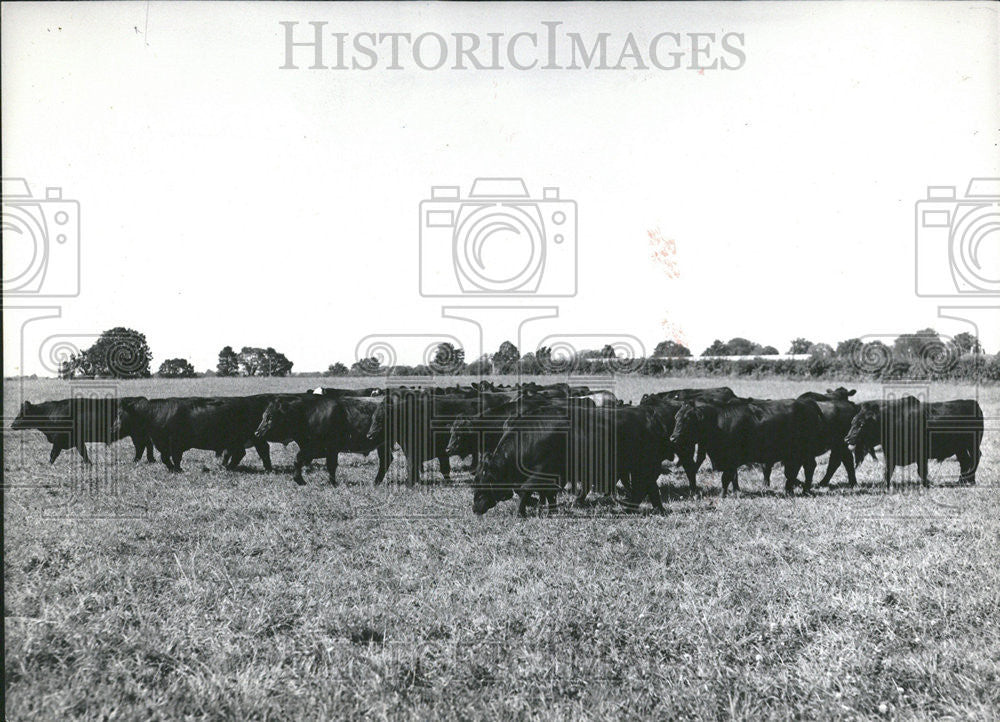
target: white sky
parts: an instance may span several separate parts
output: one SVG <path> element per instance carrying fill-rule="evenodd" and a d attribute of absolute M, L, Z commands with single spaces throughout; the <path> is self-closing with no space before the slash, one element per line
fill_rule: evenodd
<path fill-rule="evenodd" d="M 970 328 L 938 317 L 938 305 L 982 300 L 917 298 L 914 293 L 914 204 L 933 185 L 957 185 L 961 196 L 970 177 L 1000 176 L 1000 24 L 994 3 L 515 5 L 178 4 L 156 3 L 3 4 L 2 10 L 3 176 L 27 178 L 36 197 L 55 185 L 81 206 L 81 294 L 69 300 L 35 299 L 34 305 L 62 305 L 61 315 L 25 327 L 23 372 L 47 373 L 39 356 L 62 339 L 121 325 L 145 332 L 157 365 L 167 357 L 188 357 L 200 371 L 214 366 L 221 346 L 275 346 L 303 372 L 354 360 L 358 341 L 372 333 L 451 334 L 475 352 L 473 327 L 441 316 L 441 306 L 464 303 L 419 297 L 418 288 L 418 205 L 435 185 L 469 185 L 476 176 L 521 176 L 536 197 L 544 186 L 556 186 L 579 206 L 579 294 L 559 301 L 560 317 L 526 325 L 522 353 L 550 334 L 633 334 L 651 349 L 672 323 L 697 355 L 716 338 L 745 337 L 786 350 L 793 336 L 828 342 L 870 334 L 896 335 L 929 326 L 950 334 Z M 652 70 L 418 70 L 284 70 L 283 20 L 328 21 L 327 32 L 543 32 L 542 20 L 562 20 L 562 32 L 609 33 L 616 49 L 629 31 L 647 43 L 657 32 L 743 33 L 746 63 L 736 71 Z M 672 280 L 651 257 L 648 231 L 676 241 L 680 278 Z M 6 309 L 4 374 L 19 372 L 20 329 Z M 990 353 L 1000 348 L 1000 325 L 983 313 L 981 335 Z M 485 329 L 488 350 L 513 335 L 514 321 Z M 400 362 L 419 362 L 404 345 Z"/>

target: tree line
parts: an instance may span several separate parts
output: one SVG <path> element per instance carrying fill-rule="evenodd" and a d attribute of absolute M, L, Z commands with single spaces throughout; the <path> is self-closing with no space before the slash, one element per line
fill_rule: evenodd
<path fill-rule="evenodd" d="M 152 353 L 144 334 L 131 328 L 117 327 L 103 332 L 90 347 L 70 353 L 58 363 L 58 376 L 63 379 L 82 378 L 148 378 L 154 375 L 151 369 Z M 217 369 L 199 375 L 190 361 L 183 358 L 168 358 L 161 363 L 155 375 L 164 378 L 190 378 L 200 375 L 239 376 L 289 376 L 294 363 L 272 347 L 264 348 L 245 346 L 238 352 L 228 345 L 219 352 Z"/>
<path fill-rule="evenodd" d="M 598 349 L 565 350 L 542 347 L 522 355 L 515 344 L 505 340 L 496 351 L 468 361 L 462 348 L 446 342 L 437 345 L 428 364 L 383 366 L 377 357 L 362 359 L 348 365 L 340 361 L 330 365 L 323 376 L 341 376 L 522 375 L 636 373 L 648 375 L 744 375 L 802 377 L 902 379 L 907 378 L 1000 380 L 1000 354 L 988 358 L 978 339 L 967 331 L 947 340 L 932 328 L 898 336 L 889 344 L 881 340 L 847 339 L 832 345 L 800 337 L 792 340 L 786 354 L 797 358 L 781 357 L 777 349 L 738 336 L 725 342 L 718 338 L 696 358 L 686 346 L 674 340 L 662 340 L 647 358 L 625 358 L 610 344 Z M 88 349 L 73 352 L 59 363 L 59 378 L 151 378 L 152 353 L 144 334 L 133 329 L 118 327 L 105 331 Z M 245 346 L 238 351 L 228 345 L 220 349 L 216 369 L 199 375 L 188 359 L 172 357 L 163 361 L 154 375 L 164 378 L 188 378 L 200 375 L 239 376 L 289 376 L 294 364 L 277 349 Z"/>

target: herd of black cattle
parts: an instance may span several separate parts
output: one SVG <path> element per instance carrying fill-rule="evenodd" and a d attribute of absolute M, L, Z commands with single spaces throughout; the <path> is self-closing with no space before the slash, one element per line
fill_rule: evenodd
<path fill-rule="evenodd" d="M 407 460 L 407 484 L 417 483 L 423 462 L 437 458 L 445 480 L 450 479 L 450 456 L 469 457 L 475 470 L 473 509 L 478 515 L 517 493 L 520 515 L 533 503 L 555 505 L 557 493 L 569 487 L 583 505 L 591 492 L 617 496 L 631 509 L 645 500 L 662 510 L 658 481 L 664 461 L 678 461 L 693 491 L 697 491 L 696 474 L 706 457 L 722 476 L 722 494 L 739 490 L 737 470 L 746 464 L 761 464 L 768 484 L 772 465 L 783 464 L 786 493 L 810 492 L 817 456 L 831 452 L 821 486 L 826 486 L 841 465 L 851 486 L 855 485 L 855 466 L 881 446 L 885 463 L 884 482 L 890 484 L 895 466 L 917 464 L 919 478 L 927 486 L 928 461 L 958 457 L 961 483 L 974 483 L 984 426 L 982 409 L 974 399 L 929 403 L 910 396 L 852 403 L 854 392 L 843 387 L 784 400 L 741 399 L 728 388 L 678 389 L 645 395 L 638 405 L 624 404 L 611 393 L 568 384 L 499 386 L 484 382 L 465 386 L 385 389 L 320 389 L 300 394 L 262 394 L 244 397 L 124 398 L 74 398 L 35 404 L 24 402 L 11 429 L 40 429 L 51 443 L 50 463 L 65 449 L 76 448 L 88 464 L 86 442 L 112 442 L 129 436 L 135 447 L 134 461 L 154 461 L 154 446 L 169 469 L 180 472 L 183 453 L 189 449 L 213 450 L 226 468 L 237 469 L 248 448 L 255 448 L 266 470 L 271 471 L 269 442 L 297 443 L 293 480 L 303 485 L 303 468 L 314 459 L 325 458 L 330 484 L 335 484 L 339 453 L 378 454 L 377 484 L 383 481 L 397 444 Z"/>

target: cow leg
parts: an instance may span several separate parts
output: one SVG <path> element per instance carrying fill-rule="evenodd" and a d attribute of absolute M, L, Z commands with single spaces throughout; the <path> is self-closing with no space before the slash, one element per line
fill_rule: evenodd
<path fill-rule="evenodd" d="M 335 451 L 327 455 L 326 460 L 326 467 L 328 472 L 330 485 L 337 486 L 336 475 L 339 457 L 339 452 Z"/>
<path fill-rule="evenodd" d="M 696 495 L 699 490 L 696 481 L 696 474 L 698 467 L 698 465 L 693 457 L 686 457 L 686 455 L 680 455 L 680 461 L 681 465 L 684 470 L 689 482 L 689 488 L 692 495 Z"/>
<path fill-rule="evenodd" d="M 794 494 L 795 487 L 798 481 L 797 474 L 802 465 L 789 462 L 783 462 L 785 477 L 785 494 L 789 496 L 795 495 Z"/>
<path fill-rule="evenodd" d="M 150 439 L 146 439 L 145 446 L 146 455 L 146 459 L 147 463 L 155 463 L 154 449 L 154 445 Z"/>
<path fill-rule="evenodd" d="M 730 482 L 734 480 L 736 475 L 735 471 L 731 470 L 724 470 L 722 476 L 721 485 L 722 483 L 722 497 L 725 498 L 728 494 Z"/>
<path fill-rule="evenodd" d="M 142 458 L 143 453 L 146 447 L 145 443 L 141 443 L 139 439 L 135 436 L 132 436 L 131 439 L 134 446 L 134 454 L 133 463 L 137 464 Z"/>
<path fill-rule="evenodd" d="M 57 442 L 53 442 L 50 452 L 49 463 L 53 464 L 60 454 L 63 449 Z"/>
<path fill-rule="evenodd" d="M 86 447 L 84 442 L 81 438 L 77 440 L 76 447 L 82 458 L 85 464 L 90 465 L 92 463 L 88 455 Z"/>
<path fill-rule="evenodd" d="M 830 451 L 830 455 L 826 469 L 822 478 L 818 484 L 819 488 L 828 486 L 834 474 L 842 462 L 841 452 L 839 446 L 833 446 Z"/>
<path fill-rule="evenodd" d="M 844 466 L 848 477 L 848 487 L 855 487 L 857 482 L 854 460 L 849 450 L 845 449 L 842 450 L 842 457 L 841 462 Z"/>
<path fill-rule="evenodd" d="M 305 451 L 300 449 L 296 456 L 294 463 L 293 476 L 293 481 L 300 486 L 305 484 L 302 472 L 303 467 L 312 460 L 312 455 Z"/>
<path fill-rule="evenodd" d="M 273 471 L 270 453 L 270 447 L 268 441 L 264 441 L 254 446 L 254 447 L 261 460 L 264 470 L 268 472 Z"/>
<path fill-rule="evenodd" d="M 225 463 L 226 468 L 230 470 L 236 469 L 245 457 L 247 451 L 243 448 L 239 447 L 224 452 L 223 456 L 224 462 L 228 457 L 228 463 Z"/>
<path fill-rule="evenodd" d="M 171 457 L 173 465 L 173 470 L 176 472 L 181 472 L 182 470 L 181 463 L 184 450 L 179 450 L 172 453 Z"/>
<path fill-rule="evenodd" d="M 386 474 L 389 464 L 391 458 L 391 454 L 389 450 L 383 446 L 377 447 L 378 470 L 374 482 L 375 485 L 381 484 Z"/>
<path fill-rule="evenodd" d="M 439 466 L 444 479 L 444 481 L 449 482 L 451 481 L 450 475 L 451 471 L 450 459 L 448 455 L 438 456 Z"/>
<path fill-rule="evenodd" d="M 769 463 L 764 464 L 762 469 L 764 478 L 765 484 L 768 488 L 771 486 L 771 473 L 773 468 L 773 464 Z"/>
<path fill-rule="evenodd" d="M 814 475 L 817 464 L 814 457 L 809 456 L 804 460 L 803 467 L 805 479 L 803 486 L 804 493 L 811 493 L 811 489 Z"/>
<path fill-rule="evenodd" d="M 928 468 L 928 459 L 925 457 L 918 460 L 918 473 L 923 487 L 929 487 Z"/>
<path fill-rule="evenodd" d="M 162 445 L 157 444 L 156 447 L 157 451 L 159 451 L 161 460 L 164 465 L 170 470 L 173 470 L 173 467 L 168 448 Z"/>
<path fill-rule="evenodd" d="M 479 454 L 478 449 L 472 452 L 470 460 L 470 468 L 474 470 L 478 468 L 479 462 Z"/>
<path fill-rule="evenodd" d="M 975 450 L 965 450 L 958 455 L 960 467 L 960 473 L 958 483 L 963 484 L 975 484 Z"/>
<path fill-rule="evenodd" d="M 659 487 L 657 483 L 658 474 L 652 474 L 650 478 L 645 481 L 647 494 L 646 495 L 648 500 L 656 511 L 663 513 L 665 512 L 662 502 Z"/>
<path fill-rule="evenodd" d="M 893 473 L 895 465 L 887 458 L 885 463 L 884 476 L 885 485 L 888 490 L 891 485 L 891 480 Z"/>

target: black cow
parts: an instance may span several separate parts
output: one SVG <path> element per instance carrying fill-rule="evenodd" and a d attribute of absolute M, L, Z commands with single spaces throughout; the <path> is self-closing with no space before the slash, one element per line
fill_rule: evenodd
<path fill-rule="evenodd" d="M 210 450 L 222 455 L 227 468 L 236 468 L 250 445 L 255 448 L 266 470 L 272 470 L 268 442 L 253 438 L 264 409 L 276 397 L 272 393 L 244 397 L 197 397 L 127 400 L 120 404 L 115 425 L 116 432 L 124 434 L 147 434 L 160 453 L 162 462 L 173 471 L 181 471 L 181 460 L 185 451 L 192 448 Z"/>
<path fill-rule="evenodd" d="M 650 406 L 664 404 L 674 406 L 674 414 L 678 405 L 687 402 L 694 403 L 698 405 L 707 404 L 723 405 L 734 399 L 738 398 L 729 387 L 716 387 L 701 389 L 678 389 L 644 395 L 640 401 L 640 406 Z M 678 455 L 682 465 L 689 478 L 692 492 L 697 490 L 696 484 L 692 479 L 689 469 L 693 468 L 695 472 L 700 468 L 706 457 L 705 446 L 692 444 L 691 446 L 678 447 Z"/>
<path fill-rule="evenodd" d="M 826 393 L 806 392 L 800 395 L 799 399 L 815 401 L 821 412 L 824 424 L 824 451 L 831 451 L 825 474 L 818 485 L 822 487 L 827 486 L 840 465 L 844 465 L 848 478 L 848 484 L 851 488 L 856 485 L 856 467 L 864 456 L 855 459 L 848 448 L 844 438 L 858 409 L 857 405 L 847 400 L 857 391 L 840 387 L 836 389 L 828 389 Z M 765 482 L 770 487 L 770 477 L 773 465 L 765 464 L 763 470 Z"/>
<path fill-rule="evenodd" d="M 617 481 L 621 481 L 629 491 L 628 506 L 634 510 L 645 497 L 659 512 L 663 509 L 657 482 L 663 459 L 673 459 L 676 449 L 669 439 L 678 406 L 665 404 L 643 407 L 594 408 L 587 405 L 570 403 L 556 407 L 552 405 L 531 407 L 505 421 L 505 429 L 495 449 L 488 453 L 477 475 L 474 510 L 480 514 L 517 492 L 522 499 L 517 512 L 522 514 L 536 492 L 552 506 L 557 492 L 569 484 L 579 488 L 576 501 L 581 504 L 591 490 L 612 494 Z M 689 455 L 684 465 L 693 486 L 695 469 Z"/>
<path fill-rule="evenodd" d="M 976 400 L 958 400 L 943 402 L 923 403 L 912 395 L 898 399 L 862 402 L 844 440 L 861 454 L 881 443 L 885 462 L 884 481 L 889 487 L 895 467 L 916 463 L 922 484 L 928 486 L 928 460 L 932 458 L 940 462 L 952 456 L 957 457 L 960 467 L 959 483 L 975 483 L 975 475 L 981 454 L 980 447 L 984 429 L 983 411 Z"/>
<path fill-rule="evenodd" d="M 812 392 L 806 392 L 801 394 L 799 398 L 808 398 L 817 401 L 848 401 L 850 397 L 856 395 L 856 389 L 849 390 L 842 386 L 835 389 L 827 389 L 826 393 Z"/>
<path fill-rule="evenodd" d="M 639 405 L 655 404 L 663 400 L 678 402 L 700 400 L 711 403 L 724 403 L 736 398 L 736 394 L 728 387 L 676 389 L 660 392 L 643 394 Z"/>
<path fill-rule="evenodd" d="M 450 480 L 450 459 L 447 450 L 451 425 L 460 415 L 476 413 L 483 407 L 501 403 L 510 399 L 510 394 L 478 394 L 471 398 L 430 394 L 419 391 L 394 391 L 387 396 L 386 403 L 379 406 L 373 416 L 368 435 L 369 441 L 384 443 L 387 449 L 391 449 L 393 444 L 399 444 L 407 460 L 407 483 L 412 485 L 419 481 L 419 472 L 424 462 L 437 457 L 444 480 Z"/>
<path fill-rule="evenodd" d="M 785 493 L 793 494 L 799 468 L 805 469 L 806 480 L 803 489 L 809 490 L 818 455 L 823 444 L 824 426 L 822 415 L 815 401 L 807 399 L 777 400 L 736 399 L 724 405 L 685 403 L 677 412 L 671 441 L 676 444 L 699 444 L 711 459 L 714 468 L 722 472 L 722 494 L 726 497 L 730 483 L 738 493 L 738 467 L 751 463 L 772 464 L 780 461 L 784 467 L 786 480 Z"/>
<path fill-rule="evenodd" d="M 115 433 L 114 426 L 120 402 L 135 401 L 145 397 L 103 398 L 76 397 L 34 404 L 24 401 L 10 429 L 19 430 L 36 429 L 42 432 L 51 444 L 49 462 L 53 463 L 63 450 L 76 447 L 85 463 L 91 463 L 84 443 L 91 442 L 110 443 L 129 435 L 135 448 L 134 462 L 139 462 L 145 450 L 148 462 L 154 462 L 152 441 L 140 432 L 125 434 Z"/>
<path fill-rule="evenodd" d="M 295 442 L 299 449 L 294 462 L 293 479 L 299 485 L 305 484 L 301 469 L 315 458 L 325 458 L 330 484 L 335 486 L 339 452 L 357 447 L 351 431 L 346 399 L 337 399 L 324 395 L 305 394 L 300 396 L 278 396 L 264 409 L 254 435 L 254 441 L 261 442 L 268 438 L 287 438 Z M 354 408 L 351 413 L 356 414 L 364 413 L 364 409 Z M 380 473 L 384 474 L 382 463 L 383 457 L 380 453 Z"/>
<path fill-rule="evenodd" d="M 517 512 L 523 516 L 535 493 L 551 508 L 555 507 L 557 493 L 572 479 L 580 482 L 584 497 L 591 488 L 607 488 L 622 475 L 619 465 L 620 458 L 613 453 L 616 437 L 613 414 L 600 410 L 575 407 L 567 418 L 554 418 L 523 416 L 514 418 L 493 452 L 485 453 L 476 474 L 474 484 L 473 511 L 480 516 L 501 501 L 510 498 L 516 493 L 521 497 Z"/>

